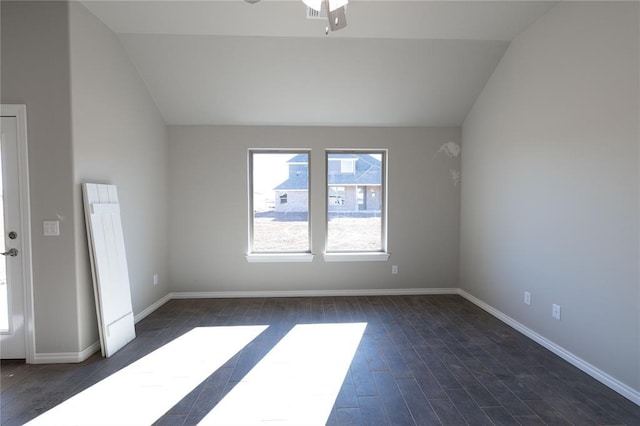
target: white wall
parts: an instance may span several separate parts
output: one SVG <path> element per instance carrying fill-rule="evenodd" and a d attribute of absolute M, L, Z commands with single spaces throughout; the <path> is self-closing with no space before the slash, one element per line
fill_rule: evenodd
<path fill-rule="evenodd" d="M 463 289 L 632 388 L 640 391 L 639 196 L 639 133 L 638 2 L 562 2 L 513 41 L 466 120 L 463 127 L 460 284 Z M 551 319 L 552 302 L 562 307 L 562 321 Z M 533 294 L 530 308 L 522 303 L 525 289 Z"/>
<path fill-rule="evenodd" d="M 115 35 L 80 3 L 72 2 L 70 6 L 70 29 L 74 179 L 74 196 L 76 220 L 76 265 L 78 277 L 78 305 L 81 328 L 81 340 L 85 346 L 97 341 L 97 333 L 93 293 L 83 212 L 80 184 L 88 181 L 115 184 L 118 188 L 134 312 L 138 313 L 168 294 L 168 242 L 167 238 L 168 146 L 166 127 L 146 88 Z M 153 286 L 153 273 L 159 275 L 159 285 Z"/>
<path fill-rule="evenodd" d="M 172 291 L 274 291 L 417 288 L 431 288 L 458 287 L 459 186 L 455 186 L 451 176 L 451 169 L 459 169 L 459 157 L 450 158 L 438 149 L 446 142 L 460 142 L 460 129 L 390 128 L 247 127 L 170 126 L 169 132 L 170 214 L 170 267 Z M 248 148 L 295 148 L 311 148 L 311 180 L 312 250 L 317 255 L 312 264 L 249 264 L 246 260 L 248 232 L 247 157 Z M 324 249 L 324 150 L 330 148 L 388 148 L 389 202 L 388 246 L 391 256 L 388 262 L 348 263 L 325 263 L 322 257 Z M 391 264 L 399 264 L 400 274 L 391 276 Z"/>
<path fill-rule="evenodd" d="M 27 104 L 30 191 L 35 319 L 36 353 L 76 352 L 82 349 L 78 337 L 77 296 L 75 262 L 75 237 L 73 201 L 73 183 L 69 48 L 68 6 L 65 2 L 13 2 L 1 1 L 1 103 Z M 62 217 L 60 228 L 61 235 L 57 237 L 43 237 L 42 220 L 57 220 L 58 216 Z"/>

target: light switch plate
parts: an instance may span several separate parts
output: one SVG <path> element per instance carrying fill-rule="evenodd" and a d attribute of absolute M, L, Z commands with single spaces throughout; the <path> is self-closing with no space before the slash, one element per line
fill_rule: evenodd
<path fill-rule="evenodd" d="M 43 232 L 44 236 L 59 236 L 60 234 L 59 225 L 59 221 L 43 221 Z"/>
<path fill-rule="evenodd" d="M 561 308 L 559 305 L 555 304 L 553 304 L 552 307 L 552 317 L 555 319 L 560 320 L 561 318 Z"/>

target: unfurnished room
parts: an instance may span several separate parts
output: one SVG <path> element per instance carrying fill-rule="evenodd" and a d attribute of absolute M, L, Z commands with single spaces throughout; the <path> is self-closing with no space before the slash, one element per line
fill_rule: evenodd
<path fill-rule="evenodd" d="M 165 0 L 118 1 L 2 0 L 0 4 L 1 203 L 0 208 L 0 424 L 8 425 L 640 425 L 640 1 Z"/>

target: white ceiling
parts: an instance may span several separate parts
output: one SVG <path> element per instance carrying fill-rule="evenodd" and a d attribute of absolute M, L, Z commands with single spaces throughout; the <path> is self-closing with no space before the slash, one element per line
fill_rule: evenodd
<path fill-rule="evenodd" d="M 216 1 L 84 1 L 85 5 L 118 35 L 168 124 L 202 125 L 207 124 L 404 126 L 459 126 L 503 55 L 509 42 L 557 2 L 535 1 L 386 1 L 352 0 L 347 9 L 347 28 L 325 36 L 326 21 L 305 19 L 305 5 L 299 0 L 280 1 L 268 0 L 252 5 L 240 0 Z"/>

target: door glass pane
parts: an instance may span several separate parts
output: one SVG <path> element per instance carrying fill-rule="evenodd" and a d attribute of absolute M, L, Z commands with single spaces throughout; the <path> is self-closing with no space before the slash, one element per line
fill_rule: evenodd
<path fill-rule="evenodd" d="M 6 266 L 7 260 L 4 255 L 0 260 L 0 332 L 7 332 L 9 328 L 8 301 L 7 281 Z M 0 236 L 0 252 L 6 252 L 5 240 L 4 199 L 3 182 L 2 157 L 1 148 L 0 151 Z"/>

